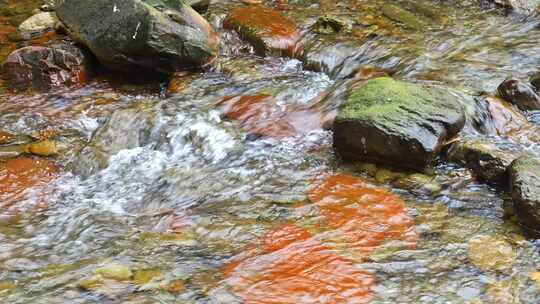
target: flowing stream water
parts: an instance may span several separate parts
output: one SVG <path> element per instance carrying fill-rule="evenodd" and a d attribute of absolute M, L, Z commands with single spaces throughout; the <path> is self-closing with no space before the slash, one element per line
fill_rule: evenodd
<path fill-rule="evenodd" d="M 19 135 L 18 140 L 50 132 L 69 150 L 53 158 L 21 157 L 5 161 L 0 173 L 0 241 L 0 303 L 540 303 L 539 243 L 524 236 L 518 225 L 505 217 L 506 193 L 476 180 L 470 171 L 450 163 L 440 163 L 430 173 L 429 187 L 387 182 L 385 168 L 340 162 L 332 151 L 332 135 L 324 123 L 340 104 L 322 96 L 340 83 L 332 75 L 308 70 L 298 59 L 261 58 L 234 49 L 225 32 L 219 68 L 181 78 L 185 88 L 179 94 L 165 94 L 165 89 L 112 85 L 110 80 L 96 80 L 83 87 L 46 94 L 0 94 L 0 130 Z M 508 75 L 523 79 L 539 69 L 540 35 L 539 21 L 462 1 L 431 1 L 440 10 L 433 23 L 420 29 L 409 29 L 376 13 L 378 6 L 396 1 L 370 0 L 362 1 L 289 1 L 288 15 L 308 20 L 323 11 L 351 19 L 363 19 L 367 14 L 388 24 L 364 27 L 377 35 L 360 36 L 364 64 L 390 70 L 395 78 L 434 83 L 454 91 L 467 108 L 481 92 L 492 92 Z M 540 154 L 534 135 L 540 130 L 540 113 L 530 112 L 527 117 L 533 130 L 525 135 L 491 138 L 494 143 L 504 142 Z M 209 18 L 214 24 L 222 18 L 218 8 Z M 468 124 L 467 136 L 481 136 Z M 489 251 L 502 253 L 494 258 Z"/>

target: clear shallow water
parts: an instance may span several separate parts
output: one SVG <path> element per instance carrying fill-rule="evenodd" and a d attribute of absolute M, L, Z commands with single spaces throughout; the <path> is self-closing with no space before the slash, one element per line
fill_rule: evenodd
<path fill-rule="evenodd" d="M 436 190 L 385 181 L 353 165 L 341 165 L 331 151 L 331 132 L 323 128 L 325 119 L 338 105 L 335 101 L 319 98 L 336 83 L 323 73 L 305 71 L 298 60 L 260 59 L 225 48 L 222 69 L 194 76 L 182 93 L 167 97 L 162 94 L 110 88 L 107 82 L 98 82 L 80 89 L 47 95 L 1 96 L 0 123 L 9 133 L 26 134 L 49 129 L 58 131 L 57 139 L 70 148 L 54 161 L 61 172 L 39 171 L 40 180 L 0 214 L 0 301 L 7 303 L 437 303 L 537 303 L 540 297 L 534 274 L 540 262 L 536 241 L 524 239 L 518 227 L 504 219 L 504 193 L 476 181 L 467 170 L 451 165 L 440 165 L 433 171 L 431 182 L 440 187 Z M 433 81 L 469 95 L 492 90 L 509 74 L 524 79 L 537 68 L 537 23 L 482 10 L 477 6 L 451 3 L 439 4 L 450 20 L 443 25 L 421 31 L 403 29 L 389 20 L 390 34 L 381 34 L 367 42 L 365 62 L 394 71 L 397 77 Z M 351 2 L 336 12 L 360 17 L 365 15 L 364 4 L 376 7 L 385 1 Z M 503 251 L 501 264 L 491 265 L 492 256 L 483 257 L 473 250 L 478 243 L 489 251 Z M 535 153 L 539 152 L 535 142 L 527 136 L 508 139 Z M 3 188 L 5 197 L 12 196 L 16 181 Z M 530 122 L 538 124 L 537 113 L 529 113 Z M 463 103 L 468 106 L 473 98 L 464 96 Z M 8 171 L 0 171 L 0 178 L 6 178 Z"/>

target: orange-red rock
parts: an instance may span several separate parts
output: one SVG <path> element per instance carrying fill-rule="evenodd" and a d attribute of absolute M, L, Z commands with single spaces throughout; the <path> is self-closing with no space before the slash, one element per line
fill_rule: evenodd
<path fill-rule="evenodd" d="M 393 240 L 402 241 L 404 246 L 415 248 L 418 237 L 415 228 L 413 218 L 407 214 L 405 203 L 399 197 L 384 190 L 371 187 L 361 179 L 347 174 L 335 174 L 326 177 L 315 187 L 309 192 L 309 199 L 317 205 L 329 228 L 338 231 L 346 238 L 349 248 L 353 249 L 356 253 L 366 257 L 379 246 L 388 241 Z"/>
<path fill-rule="evenodd" d="M 285 304 L 310 303 L 333 304 L 344 303 L 357 304 L 368 303 L 371 297 L 371 289 L 374 283 L 374 279 L 371 274 L 355 266 L 351 261 L 336 254 L 333 250 L 314 239 L 308 231 L 296 225 L 285 225 L 269 232 L 264 236 L 261 248 L 255 248 L 239 256 L 225 268 L 226 281 L 236 294 L 242 298 L 246 304 Z"/>
<path fill-rule="evenodd" d="M 249 42 L 253 47 L 256 53 L 261 56 L 272 55 L 295 57 L 301 54 L 302 48 L 300 41 L 300 32 L 295 23 L 291 20 L 282 15 L 279 11 L 266 7 L 265 6 L 251 6 L 239 7 L 232 10 L 226 18 L 223 23 L 224 28 L 234 30 L 245 40 Z"/>
<path fill-rule="evenodd" d="M 45 159 L 35 158 L 20 157 L 0 163 L 0 205 L 4 210 L 9 207 L 19 202 L 25 198 L 25 192 L 30 188 L 35 188 L 39 193 L 39 188 L 44 186 L 53 180 L 59 172 L 57 167 L 51 162 Z"/>
<path fill-rule="evenodd" d="M 321 129 L 323 124 L 323 119 L 322 114 L 312 109 L 292 110 L 278 106 L 270 95 L 261 94 L 259 95 L 251 95 L 231 97 L 226 98 L 221 102 L 223 112 L 227 118 L 238 120 L 246 131 L 268 137 L 281 138 L 293 136 L 299 134 L 305 134 L 317 129 Z"/>

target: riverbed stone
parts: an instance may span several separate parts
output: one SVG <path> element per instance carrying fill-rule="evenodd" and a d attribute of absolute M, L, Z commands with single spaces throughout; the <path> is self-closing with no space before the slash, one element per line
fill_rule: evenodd
<path fill-rule="evenodd" d="M 294 57 L 300 54 L 302 50 L 300 42 L 300 31 L 294 21 L 287 18 L 279 11 L 263 6 L 246 6 L 233 9 L 227 16 L 223 22 L 224 29 L 234 30 L 246 41 L 250 43 L 254 49 L 255 53 L 261 56 L 273 55 L 280 56 Z"/>
<path fill-rule="evenodd" d="M 59 19 L 65 24 L 70 36 L 90 49 L 103 65 L 114 70 L 133 72 L 149 71 L 164 74 L 171 74 L 180 69 L 196 68 L 209 64 L 216 58 L 218 49 L 218 37 L 207 21 L 188 5 L 181 1 L 143 0 L 110 1 L 106 0 L 66 0 L 57 5 L 56 10 Z"/>
<path fill-rule="evenodd" d="M 448 152 L 448 156 L 449 160 L 472 170 L 479 179 L 493 185 L 506 187 L 508 179 L 507 169 L 511 164 L 513 160 L 519 157 L 519 146 L 515 149 L 508 149 L 489 141 L 485 139 L 472 139 L 462 138 L 451 146 Z"/>
<path fill-rule="evenodd" d="M 454 96 L 440 89 L 396 80 L 386 77 L 382 77 L 369 80 L 352 91 L 340 109 L 334 123 L 333 145 L 337 153 L 345 160 L 358 160 L 391 165 L 404 168 L 417 169 L 423 169 L 430 166 L 439 154 L 445 141 L 453 137 L 463 128 L 465 121 L 464 112 L 460 103 Z"/>
<path fill-rule="evenodd" d="M 32 16 L 19 25 L 18 31 L 23 39 L 31 39 L 39 36 L 48 31 L 53 31 L 56 25 L 59 21 L 55 13 L 53 12 L 42 12 Z"/>
<path fill-rule="evenodd" d="M 475 99 L 475 105 L 469 113 L 467 118 L 472 124 L 474 128 L 484 134 L 491 135 L 507 135 L 511 136 L 524 129 L 530 128 L 531 125 L 527 118 L 518 108 L 501 98 L 494 96 L 484 95 Z"/>
<path fill-rule="evenodd" d="M 482 270 L 489 271 L 504 272 L 512 269 L 513 264 L 517 256 L 517 254 L 511 244 L 499 235 L 480 235 L 475 237 L 468 242 L 468 256 L 471 263 Z"/>
<path fill-rule="evenodd" d="M 507 101 L 515 105 L 524 111 L 532 110 L 536 110 L 540 109 L 540 97 L 534 89 L 528 84 L 516 79 L 508 78 L 501 83 L 497 89 L 499 96 L 500 96 Z"/>
<path fill-rule="evenodd" d="M 511 194 L 515 211 L 518 219 L 525 231 L 532 236 L 536 237 L 540 237 L 540 158 L 531 156 L 523 156 L 514 160 L 509 169 Z"/>
<path fill-rule="evenodd" d="M 35 46 L 30 46 L 19 49 L 10 54 L 4 63 L 3 68 L 4 76 L 10 88 L 15 91 L 32 90 L 43 92 L 67 87 L 78 84 L 84 83 L 92 74 L 92 57 L 83 50 L 76 46 L 68 43 L 50 45 L 49 47 Z"/>

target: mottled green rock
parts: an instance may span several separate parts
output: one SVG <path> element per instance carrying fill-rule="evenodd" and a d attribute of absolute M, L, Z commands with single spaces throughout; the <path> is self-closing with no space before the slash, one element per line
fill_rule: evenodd
<path fill-rule="evenodd" d="M 207 21 L 194 10 L 182 1 L 140 0 L 111 1 L 105 0 L 65 0 L 56 6 L 56 12 L 59 18 L 66 26 L 71 36 L 76 40 L 85 45 L 93 52 L 103 65 L 115 70 L 126 71 L 135 71 L 148 70 L 160 73 L 171 74 L 177 70 L 202 66 L 212 62 L 217 55 L 218 45 L 218 37 Z"/>
<path fill-rule="evenodd" d="M 421 19 L 409 11 L 400 7 L 396 5 L 388 4 L 382 5 L 382 11 L 383 15 L 392 20 L 402 23 L 406 27 L 417 30 L 421 30 L 426 27 L 426 23 Z"/>
<path fill-rule="evenodd" d="M 461 104 L 454 96 L 444 90 L 395 80 L 386 76 L 369 80 L 359 87 L 352 91 L 340 109 L 334 123 L 334 148 L 343 159 L 364 161 L 391 165 L 404 168 L 423 169 L 430 166 L 438 155 L 444 142 L 458 133 L 464 125 L 465 117 Z"/>
<path fill-rule="evenodd" d="M 517 254 L 511 244 L 499 236 L 480 235 L 470 240 L 468 244 L 469 247 L 468 252 L 469 259 L 474 266 L 486 271 L 493 271 L 502 272 L 511 270 Z"/>
<path fill-rule="evenodd" d="M 511 194 L 516 214 L 521 224 L 529 234 L 535 237 L 540 237 L 540 158 L 536 158 L 531 156 L 522 156 L 514 161 L 509 169 Z"/>
<path fill-rule="evenodd" d="M 115 263 L 110 263 L 101 268 L 98 269 L 94 272 L 98 275 L 100 275 L 104 278 L 121 281 L 124 280 L 130 280 L 133 274 L 129 267 L 126 266 L 121 264 Z"/>

